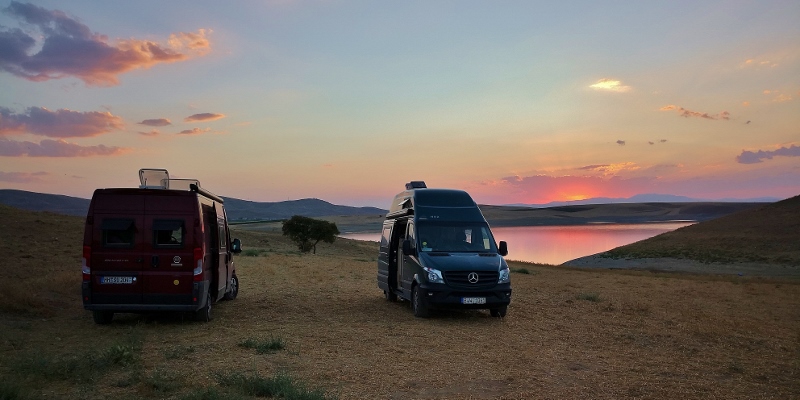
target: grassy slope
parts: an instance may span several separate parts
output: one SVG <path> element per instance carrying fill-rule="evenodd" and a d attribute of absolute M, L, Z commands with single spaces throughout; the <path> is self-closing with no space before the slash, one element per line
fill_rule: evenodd
<path fill-rule="evenodd" d="M 310 388 L 321 388 L 342 399 L 407 398 L 469 399 L 482 398 L 678 398 L 792 398 L 800 395 L 800 285 L 759 279 L 675 275 L 617 271 L 585 271 L 512 262 L 512 269 L 530 272 L 513 274 L 514 299 L 505 320 L 493 319 L 485 312 L 439 313 L 430 320 L 414 319 L 406 303 L 387 303 L 375 283 L 377 244 L 345 240 L 319 246 L 317 255 L 298 254 L 290 243 L 276 233 L 236 231 L 251 255 L 235 258 L 242 284 L 239 299 L 214 305 L 215 319 L 207 324 L 188 322 L 175 315 L 155 316 L 119 315 L 111 326 L 97 326 L 79 303 L 81 219 L 0 208 L 0 219 L 17 221 L 0 229 L 6 257 L 0 263 L 0 280 L 5 297 L 0 298 L 0 398 L 248 398 L 241 385 L 225 386 L 232 381 L 266 383 L 268 377 L 288 375 Z M 281 339 L 286 348 L 261 354 L 241 343 Z M 27 289 L 11 291 L 7 281 Z"/>
<path fill-rule="evenodd" d="M 707 262 L 739 262 L 744 261 L 796 265 L 800 265 L 800 195 L 789 199 L 736 213 L 662 234 L 652 238 L 621 247 L 606 253 L 613 257 L 652 258 L 667 257 L 692 259 Z"/>

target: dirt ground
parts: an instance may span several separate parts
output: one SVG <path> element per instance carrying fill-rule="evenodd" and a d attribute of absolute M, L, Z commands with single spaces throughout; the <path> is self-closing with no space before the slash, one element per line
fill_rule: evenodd
<path fill-rule="evenodd" d="M 79 266 L 76 270 L 74 296 L 61 299 L 59 311 L 48 317 L 7 312 L 0 314 L 0 377 L 30 390 L 35 398 L 185 398 L 198 387 L 216 387 L 215 375 L 235 371 L 266 376 L 282 372 L 340 399 L 704 398 L 800 398 L 800 286 L 794 281 L 768 280 L 750 277 L 658 273 L 614 270 L 590 270 L 512 263 L 513 300 L 505 319 L 492 318 L 487 311 L 439 312 L 429 319 L 414 318 L 407 303 L 387 303 L 376 284 L 377 244 L 340 239 L 333 244 L 320 244 L 316 255 L 300 254 L 279 234 L 237 231 L 249 255 L 235 257 L 242 288 L 237 300 L 215 304 L 211 323 L 194 323 L 178 315 L 117 315 L 110 326 L 97 326 L 79 304 Z M 166 375 L 178 385 L 169 392 L 154 391 L 145 379 L 126 384 L 133 372 L 118 369 L 90 382 L 38 378 L 15 369 L 15 362 L 35 354 L 72 354 L 90 351 L 131 335 L 142 338 L 140 376 Z M 286 348 L 264 354 L 238 345 L 246 339 L 282 339 Z"/>

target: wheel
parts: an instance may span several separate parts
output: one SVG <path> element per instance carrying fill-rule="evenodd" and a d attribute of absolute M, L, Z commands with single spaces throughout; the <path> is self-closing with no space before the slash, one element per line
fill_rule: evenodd
<path fill-rule="evenodd" d="M 429 308 L 427 303 L 427 299 L 424 298 L 421 293 L 417 286 L 412 287 L 412 307 L 413 313 L 415 317 L 423 318 L 427 318 L 430 314 Z"/>
<path fill-rule="evenodd" d="M 499 317 L 497 318 L 504 317 L 507 313 L 507 306 L 503 306 L 499 308 L 490 309 L 490 313 L 492 317 Z"/>
<path fill-rule="evenodd" d="M 226 300 L 235 300 L 238 295 L 239 287 L 239 283 L 238 278 L 234 272 L 231 278 L 230 285 L 228 292 L 225 293 L 224 298 Z"/>
<path fill-rule="evenodd" d="M 205 322 L 209 322 L 212 318 L 211 310 L 212 306 L 211 294 L 209 290 L 206 301 L 205 305 L 201 308 L 196 311 L 195 310 L 194 319 L 197 321 Z"/>
<path fill-rule="evenodd" d="M 109 311 L 93 311 L 93 319 L 96 324 L 104 325 L 112 323 L 114 313 Z"/>
<path fill-rule="evenodd" d="M 393 292 L 386 290 L 388 291 L 384 291 L 384 294 L 387 301 L 392 302 L 396 302 L 398 299 L 397 294 Z"/>

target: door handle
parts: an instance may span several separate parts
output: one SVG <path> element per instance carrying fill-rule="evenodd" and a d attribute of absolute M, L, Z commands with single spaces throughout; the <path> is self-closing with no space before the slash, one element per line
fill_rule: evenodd
<path fill-rule="evenodd" d="M 151 261 L 153 269 L 154 268 L 158 267 L 159 260 L 159 256 L 155 255 L 153 255 Z"/>

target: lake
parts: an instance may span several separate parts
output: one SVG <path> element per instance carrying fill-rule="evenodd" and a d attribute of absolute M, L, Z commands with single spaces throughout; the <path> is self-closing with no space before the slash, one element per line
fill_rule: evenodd
<path fill-rule="evenodd" d="M 496 241 L 505 240 L 508 244 L 509 254 L 505 259 L 552 264 L 560 264 L 573 259 L 598 253 L 674 230 L 695 223 L 691 222 L 672 222 L 636 224 L 601 224 L 570 226 L 544 226 L 498 227 L 492 229 Z M 379 242 L 380 232 L 372 233 L 350 233 L 339 235 L 345 238 Z"/>

